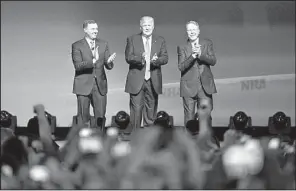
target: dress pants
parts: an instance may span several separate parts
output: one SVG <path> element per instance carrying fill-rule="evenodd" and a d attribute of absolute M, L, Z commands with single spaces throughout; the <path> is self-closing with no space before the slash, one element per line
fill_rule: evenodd
<path fill-rule="evenodd" d="M 107 95 L 102 95 L 99 90 L 98 87 L 97 83 L 94 83 L 92 90 L 89 95 L 77 95 L 77 101 L 78 109 L 77 113 L 78 119 L 78 124 L 82 124 L 86 125 L 90 123 L 90 104 L 92 105 L 93 109 L 94 116 L 97 121 L 98 116 L 99 117 L 105 117 L 107 101 Z"/>
<path fill-rule="evenodd" d="M 198 88 L 197 95 L 193 97 L 183 97 L 184 116 L 184 122 L 186 127 L 187 122 L 195 119 L 195 107 L 199 108 L 201 100 L 205 99 L 209 101 L 211 110 L 212 112 L 213 106 L 213 102 L 212 95 L 205 92 L 200 82 L 196 84 Z M 210 123 L 211 125 L 211 122 Z"/>
<path fill-rule="evenodd" d="M 151 79 L 147 80 L 144 80 L 143 86 L 138 94 L 130 94 L 130 121 L 131 123 L 124 132 L 125 134 L 129 134 L 133 132 L 135 130 L 141 127 L 142 119 L 142 115 L 143 117 L 143 125 L 145 126 L 153 124 L 156 117 L 158 104 L 158 94 L 155 92 Z"/>

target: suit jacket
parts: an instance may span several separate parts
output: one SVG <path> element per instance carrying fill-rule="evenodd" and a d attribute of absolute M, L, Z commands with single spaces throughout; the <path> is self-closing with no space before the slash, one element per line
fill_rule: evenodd
<path fill-rule="evenodd" d="M 126 61 L 129 65 L 129 71 L 127 76 L 125 88 L 125 92 L 133 94 L 137 94 L 141 89 L 144 82 L 146 64 L 142 65 L 142 53 L 145 51 L 141 33 L 140 34 L 134 35 L 127 38 L 127 42 L 125 52 L 125 57 Z M 162 94 L 162 79 L 161 66 L 168 63 L 168 55 L 164 38 L 160 36 L 157 36 L 153 34 L 152 37 L 151 47 L 151 51 L 150 60 L 156 52 L 158 58 L 154 64 L 150 63 L 151 79 L 154 89 L 157 94 Z"/>
<path fill-rule="evenodd" d="M 93 56 L 90 48 L 88 43 L 85 38 L 84 38 L 72 44 L 72 59 L 74 66 L 75 70 L 75 74 L 73 88 L 73 93 L 79 95 L 89 95 L 93 87 L 94 83 L 97 83 L 99 91 L 100 91 L 101 95 L 106 95 L 108 90 L 107 84 L 107 80 L 104 67 L 109 70 L 113 69 L 114 64 L 112 63 L 107 64 L 107 61 L 110 55 L 109 50 L 108 44 L 106 41 L 99 39 L 95 39 L 96 48 L 98 45 L 99 59 L 94 65 L 93 62 Z"/>
<path fill-rule="evenodd" d="M 180 89 L 180 97 L 193 97 L 197 95 L 198 88 L 197 83 L 200 77 L 201 84 L 204 90 L 207 94 L 213 94 L 217 92 L 215 84 L 213 75 L 211 71 L 210 66 L 214 66 L 216 63 L 216 58 L 213 49 L 213 44 L 211 40 L 207 39 L 200 39 L 201 51 L 201 56 L 195 59 L 192 55 L 192 45 L 188 40 L 186 44 L 177 47 L 178 57 L 178 67 L 181 72 Z"/>

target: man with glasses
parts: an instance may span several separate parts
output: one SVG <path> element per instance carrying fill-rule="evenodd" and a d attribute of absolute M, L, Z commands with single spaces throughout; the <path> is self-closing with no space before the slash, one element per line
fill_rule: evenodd
<path fill-rule="evenodd" d="M 186 127 L 187 121 L 194 120 L 195 112 L 195 106 L 199 107 L 201 100 L 205 99 L 209 101 L 211 112 L 213 108 L 212 95 L 217 92 L 216 87 L 214 82 L 214 78 L 212 73 L 210 67 L 216 65 L 216 59 L 213 48 L 213 44 L 211 40 L 207 39 L 203 39 L 199 38 L 200 31 L 199 24 L 194 21 L 190 21 L 186 23 L 186 28 L 188 39 L 186 43 L 177 47 L 178 59 L 178 67 L 181 72 L 180 89 L 180 95 L 183 99 L 184 115 L 184 122 Z"/>

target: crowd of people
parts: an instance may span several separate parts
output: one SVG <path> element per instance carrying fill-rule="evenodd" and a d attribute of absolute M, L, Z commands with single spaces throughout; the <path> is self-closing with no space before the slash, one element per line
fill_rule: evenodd
<path fill-rule="evenodd" d="M 34 106 L 34 110 L 37 116 L 39 129 L 38 135 L 15 135 L 11 129 L 1 127 L 1 189 L 295 189 L 295 140 L 293 145 L 283 142 L 277 137 L 265 137 L 255 138 L 233 128 L 225 132 L 223 141 L 217 143 L 213 138 L 211 124 L 209 120 L 211 109 L 206 100 L 198 110 L 199 132 L 193 135 L 189 130 L 173 128 L 160 118 L 152 125 L 144 128 L 140 128 L 132 134 L 129 141 L 119 140 L 120 130 L 111 126 L 104 132 L 90 127 L 84 124 L 73 124 L 64 146 L 60 148 L 52 139 L 50 127 L 43 104 Z"/>

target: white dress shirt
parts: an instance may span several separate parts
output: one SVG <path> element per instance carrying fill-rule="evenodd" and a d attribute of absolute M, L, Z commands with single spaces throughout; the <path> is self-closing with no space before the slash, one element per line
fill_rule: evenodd
<path fill-rule="evenodd" d="M 95 40 L 92 40 L 90 39 L 86 37 L 87 38 L 85 38 L 88 43 L 89 46 L 93 55 L 94 56 L 95 56 L 96 44 Z M 92 47 L 91 40 L 93 42 L 93 46 L 94 48 L 92 51 Z"/>
<path fill-rule="evenodd" d="M 143 36 L 142 37 L 143 43 L 146 54 L 147 52 L 150 53 L 146 59 L 146 63 L 145 76 L 145 80 L 149 80 L 151 75 L 150 72 L 150 64 L 151 48 L 152 40 L 152 36 L 149 37 L 149 42 L 148 40 L 149 46 L 149 50 L 146 50 L 146 46 L 147 38 Z"/>
<path fill-rule="evenodd" d="M 199 40 L 199 38 L 198 38 L 193 42 L 191 43 L 192 47 L 200 47 Z"/>

